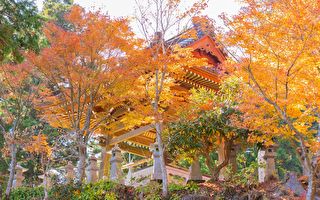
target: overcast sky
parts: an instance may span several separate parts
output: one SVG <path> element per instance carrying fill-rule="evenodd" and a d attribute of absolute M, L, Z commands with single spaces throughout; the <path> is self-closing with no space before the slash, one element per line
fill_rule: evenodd
<path fill-rule="evenodd" d="M 118 17 L 125 16 L 129 16 L 134 14 L 135 6 L 135 0 L 74 0 L 75 4 L 79 4 L 81 6 L 91 10 L 101 9 L 108 12 L 110 16 Z M 216 21 L 218 25 L 221 25 L 221 20 L 217 17 L 224 12 L 230 15 L 236 14 L 240 8 L 240 5 L 237 0 L 209 0 L 209 7 L 205 10 L 204 14 L 208 15 L 208 16 Z M 35 0 L 40 10 L 42 9 L 42 4 L 43 0 Z M 192 3 L 192 0 L 182 0 L 182 2 L 188 4 Z"/>

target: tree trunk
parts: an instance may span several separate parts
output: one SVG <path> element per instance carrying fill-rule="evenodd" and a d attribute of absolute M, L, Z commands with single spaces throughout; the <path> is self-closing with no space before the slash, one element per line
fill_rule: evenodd
<path fill-rule="evenodd" d="M 320 150 L 318 150 L 315 154 L 312 159 L 311 166 L 309 166 L 309 170 L 308 185 L 307 191 L 306 200 L 314 200 L 316 195 L 316 190 L 317 184 L 316 177 L 319 165 L 318 161 L 319 159 L 320 154 Z M 318 120 L 318 125 L 317 136 L 317 141 L 320 142 L 320 120 Z M 318 113 L 317 115 L 319 117 L 320 117 Z M 303 149 L 303 144 L 302 147 Z M 305 156 L 307 156 L 306 154 Z"/>
<path fill-rule="evenodd" d="M 11 154 L 11 159 L 9 171 L 10 171 L 9 178 L 5 194 L 7 200 L 8 198 L 9 200 L 9 197 L 13 183 L 15 173 L 16 163 L 17 163 L 16 160 L 17 148 L 16 144 L 10 144 Z"/>
<path fill-rule="evenodd" d="M 0 199 L 2 200 L 2 192 L 3 194 L 2 188 L 2 184 L 0 184 Z"/>
<path fill-rule="evenodd" d="M 106 147 L 103 146 L 102 148 L 101 155 L 101 161 L 99 171 L 99 179 L 102 180 L 104 175 L 105 167 L 106 163 L 107 165 L 106 160 Z"/>
<path fill-rule="evenodd" d="M 167 197 L 168 195 L 168 182 L 167 173 L 164 156 L 164 148 L 162 140 L 162 135 L 161 137 L 162 131 L 162 123 L 158 121 L 157 121 L 155 125 L 156 129 L 156 133 L 158 145 L 159 150 L 160 154 L 161 171 L 162 173 L 162 192 L 164 197 Z"/>
<path fill-rule="evenodd" d="M 319 165 L 318 161 L 320 156 L 320 150 L 318 150 L 312 158 L 311 165 L 310 167 L 309 165 L 309 171 L 308 186 L 306 198 L 308 200 L 313 200 L 316 198 L 317 182 L 317 178 L 316 178 Z M 320 120 L 318 120 L 318 127 L 317 136 L 317 141 L 320 142 Z M 317 115 L 319 118 L 320 116 L 319 114 L 318 114 Z M 302 144 L 302 148 L 304 147 Z M 307 156 L 309 155 L 304 155 Z"/>
<path fill-rule="evenodd" d="M 47 186 L 48 188 L 47 178 L 47 174 L 45 171 L 44 175 L 44 179 L 43 183 L 44 187 L 44 200 L 48 200 L 48 190 Z"/>
<path fill-rule="evenodd" d="M 78 180 L 81 185 L 85 177 L 86 158 L 87 154 L 87 147 L 81 140 L 79 147 L 79 163 L 77 168 L 78 176 Z"/>
<path fill-rule="evenodd" d="M 312 168 L 312 169 L 309 174 L 308 181 L 308 185 L 306 197 L 306 200 L 313 200 L 315 199 L 316 191 L 316 173 L 313 167 Z"/>
<path fill-rule="evenodd" d="M 219 178 L 219 174 L 221 170 L 222 169 L 228 165 L 229 163 L 230 156 L 231 150 L 232 142 L 228 140 L 225 140 L 224 143 L 224 159 L 222 163 L 221 163 L 215 168 L 213 176 L 214 177 L 217 179 Z"/>
<path fill-rule="evenodd" d="M 229 160 L 230 156 L 232 142 L 228 140 L 226 140 L 224 146 L 224 158 L 223 162 L 217 165 L 216 167 L 212 168 L 211 165 L 211 159 L 209 153 L 206 153 L 206 163 L 210 171 L 211 175 L 211 181 L 217 181 L 219 178 L 219 174 L 221 170 L 222 169 L 229 164 Z"/>
<path fill-rule="evenodd" d="M 213 176 L 214 172 L 214 168 L 212 166 L 212 159 L 211 159 L 209 150 L 207 148 L 207 151 L 204 151 L 203 154 L 205 158 L 205 162 L 208 168 L 211 175 L 211 179 L 213 180 L 214 179 Z"/>

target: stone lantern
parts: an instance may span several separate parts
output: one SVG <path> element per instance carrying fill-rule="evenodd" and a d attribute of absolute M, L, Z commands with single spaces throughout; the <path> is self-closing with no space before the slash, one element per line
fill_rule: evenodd
<path fill-rule="evenodd" d="M 23 173 L 27 171 L 27 169 L 22 167 L 23 166 L 17 165 L 16 168 L 15 178 L 13 182 L 13 188 L 21 187 L 22 185 L 22 183 L 25 178 L 23 174 Z"/>
<path fill-rule="evenodd" d="M 258 153 L 258 162 L 260 166 L 259 165 L 258 172 L 259 182 L 261 183 L 267 181 L 271 179 L 278 179 L 278 175 L 276 169 L 275 162 L 275 158 L 277 145 L 269 145 L 271 146 L 261 148 Z"/>
<path fill-rule="evenodd" d="M 197 156 L 196 158 L 194 158 L 192 163 L 190 167 L 189 168 L 189 173 L 188 182 L 203 182 L 201 171 L 199 159 Z"/>
<path fill-rule="evenodd" d="M 121 149 L 120 149 L 117 144 L 112 150 L 112 156 L 110 160 L 111 169 L 110 170 L 110 180 L 115 180 L 121 182 L 119 183 L 124 183 L 122 169 L 121 167 L 123 160 L 121 153 Z"/>
<path fill-rule="evenodd" d="M 66 178 L 68 183 L 72 183 L 75 177 L 75 173 L 74 168 L 75 168 L 71 161 L 68 161 L 68 163 L 65 167 L 66 173 Z"/>
<path fill-rule="evenodd" d="M 98 173 L 99 169 L 97 165 L 97 159 L 93 154 L 89 159 L 89 166 L 87 168 L 87 181 L 88 183 L 92 183 L 97 182 L 98 178 Z"/>
<path fill-rule="evenodd" d="M 158 147 L 158 143 L 153 143 L 155 144 L 151 144 L 150 149 L 151 153 L 152 151 L 153 161 L 153 171 L 151 179 L 153 180 L 160 181 L 162 180 L 162 172 L 161 167 L 160 152 Z"/>

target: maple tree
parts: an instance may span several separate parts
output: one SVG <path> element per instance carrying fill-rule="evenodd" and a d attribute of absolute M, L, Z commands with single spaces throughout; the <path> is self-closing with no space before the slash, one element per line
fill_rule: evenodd
<path fill-rule="evenodd" d="M 308 200 L 315 199 L 316 181 L 316 173 L 319 168 L 320 144 L 320 124 L 319 111 L 320 101 L 319 90 L 320 86 L 319 53 L 319 36 L 320 30 L 318 1 L 314 0 L 295 1 L 287 0 L 268 1 L 248 0 L 242 0 L 245 6 L 239 14 L 230 19 L 224 15 L 223 18 L 229 30 L 223 38 L 225 44 L 238 51 L 232 54 L 238 63 L 230 62 L 229 69 L 242 78 L 244 97 L 241 109 L 245 114 L 245 125 L 250 128 L 256 128 L 265 133 L 261 136 L 250 138 L 254 141 L 270 141 L 271 137 L 279 136 L 293 139 L 299 143 L 302 151 L 302 164 L 306 166 L 308 173 L 308 188 L 306 196 Z M 310 153 L 307 152 L 310 145 Z"/>
<path fill-rule="evenodd" d="M 41 98 L 37 101 L 38 108 L 42 113 L 43 118 L 54 127 L 59 127 L 71 132 L 77 144 L 79 153 L 78 176 L 80 183 L 84 179 L 85 171 L 85 161 L 87 153 L 87 143 L 95 132 L 99 132 L 102 123 L 112 120 L 113 106 L 127 99 L 127 95 L 131 85 L 130 66 L 128 63 L 130 52 L 134 49 L 135 41 L 126 19 L 112 19 L 108 16 L 100 12 L 86 12 L 81 6 L 73 6 L 69 14 L 64 18 L 73 25 L 72 30 L 66 30 L 52 23 L 47 24 L 44 31 L 51 46 L 41 51 L 40 55 L 30 54 L 29 58 L 34 66 L 40 71 L 44 79 L 47 80 L 46 86 L 41 89 Z"/>
<path fill-rule="evenodd" d="M 32 136 L 30 143 L 25 148 L 26 151 L 35 154 L 39 154 L 41 157 L 41 161 L 42 167 L 44 170 L 43 178 L 44 180 L 44 195 L 45 193 L 44 199 L 47 200 L 48 198 L 48 165 L 52 152 L 52 150 L 47 141 L 47 137 L 46 136 L 42 134 Z"/>
<path fill-rule="evenodd" d="M 1 87 L 0 92 L 1 96 L 0 107 L 1 112 L 0 117 L 0 127 L 2 132 L 4 136 L 6 145 L 10 154 L 10 160 L 9 177 L 5 194 L 8 199 L 11 189 L 15 172 L 16 165 L 17 163 L 16 158 L 19 147 L 23 147 L 23 140 L 31 133 L 30 127 L 26 123 L 33 108 L 33 100 L 35 96 L 36 90 L 36 86 L 30 74 L 31 70 L 30 66 L 26 63 L 16 65 L 12 65 L 8 64 L 0 66 L 1 70 L 0 75 L 0 81 Z"/>
<path fill-rule="evenodd" d="M 184 73 L 184 67 L 189 67 L 204 66 L 207 64 L 205 59 L 198 59 L 193 56 L 191 48 L 184 48 L 178 44 L 181 39 L 187 37 L 193 38 L 197 36 L 195 29 L 184 29 L 187 25 L 191 20 L 193 16 L 200 14 L 203 9 L 207 6 L 206 1 L 203 0 L 197 1 L 183 11 L 182 10 L 182 2 L 179 0 L 149 0 L 143 3 L 137 0 L 137 20 L 143 34 L 146 48 L 143 50 L 145 59 L 140 61 L 140 67 L 145 73 L 139 77 L 140 86 L 145 93 L 145 100 L 147 103 L 142 110 L 150 117 L 155 126 L 156 132 L 156 140 L 158 144 L 160 154 L 162 178 L 162 193 L 165 198 L 168 194 L 168 181 L 165 163 L 164 153 L 165 149 L 162 140 L 163 125 L 166 117 L 165 114 L 168 110 L 168 107 L 175 108 L 179 101 L 176 101 L 175 95 L 171 88 L 176 84 L 174 78 L 180 76 Z M 182 36 L 172 40 L 167 40 L 172 34 Z"/>

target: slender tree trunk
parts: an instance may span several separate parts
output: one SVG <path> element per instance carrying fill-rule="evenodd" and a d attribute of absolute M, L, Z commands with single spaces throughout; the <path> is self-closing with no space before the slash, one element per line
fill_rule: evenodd
<path fill-rule="evenodd" d="M 17 148 L 16 144 L 10 144 L 11 155 L 11 159 L 9 171 L 10 171 L 9 178 L 5 194 L 7 200 L 8 198 L 9 200 L 9 197 L 13 183 L 15 173 L 16 163 L 17 163 L 16 160 Z"/>
<path fill-rule="evenodd" d="M 106 147 L 104 146 L 102 147 L 101 156 L 101 161 L 99 171 L 99 179 L 102 180 L 104 175 L 104 171 L 106 163 L 105 164 L 106 160 Z"/>
<path fill-rule="evenodd" d="M 2 193 L 3 193 L 2 189 L 2 185 L 0 183 L 0 199 L 2 200 Z"/>
<path fill-rule="evenodd" d="M 44 200 L 48 200 L 48 190 L 47 186 L 48 188 L 47 177 L 47 173 L 45 170 L 43 183 L 44 187 Z"/>
<path fill-rule="evenodd" d="M 86 158 L 87 154 L 87 148 L 86 143 L 85 145 L 83 141 L 80 141 L 79 150 L 79 161 L 77 169 L 78 175 L 78 180 L 81 185 L 85 177 Z"/>
<path fill-rule="evenodd" d="M 167 172 L 165 163 L 164 152 L 164 148 L 162 140 L 162 135 L 161 137 L 162 131 L 162 124 L 161 122 L 157 120 L 157 122 L 155 123 L 158 146 L 160 154 L 161 167 L 162 177 L 162 192 L 164 197 L 167 197 L 168 195 L 168 183 Z"/>
<path fill-rule="evenodd" d="M 308 185 L 306 197 L 306 200 L 313 200 L 315 199 L 316 187 L 316 167 L 313 166 L 313 162 L 309 160 L 309 156 L 307 153 L 307 149 L 302 139 L 300 139 L 302 153 L 303 163 L 301 164 L 306 164 L 306 169 L 308 176 Z M 315 159 L 314 157 L 313 160 Z"/>
<path fill-rule="evenodd" d="M 308 185 L 306 197 L 306 200 L 315 200 L 316 190 L 316 172 L 312 166 L 312 170 L 310 170 L 310 171 L 308 179 Z"/>
<path fill-rule="evenodd" d="M 308 182 L 308 186 L 306 198 L 308 200 L 314 200 L 316 195 L 316 191 L 317 183 L 316 178 L 319 165 L 318 161 L 320 156 L 320 150 L 318 150 L 313 157 L 312 160 L 309 172 Z M 317 140 L 319 143 L 320 141 L 320 120 L 318 120 Z M 319 117 L 319 114 L 316 115 Z"/>

